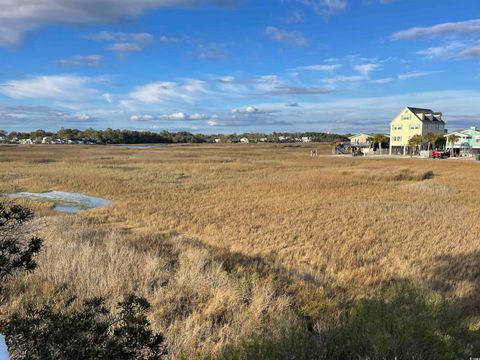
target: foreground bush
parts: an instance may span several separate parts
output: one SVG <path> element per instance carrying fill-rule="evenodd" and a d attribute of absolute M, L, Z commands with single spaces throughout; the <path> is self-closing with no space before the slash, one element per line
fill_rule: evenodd
<path fill-rule="evenodd" d="M 40 251 L 43 241 L 39 238 L 30 234 L 28 227 L 28 223 L 32 220 L 34 215 L 32 211 L 19 205 L 12 205 L 5 203 L 0 203 L 0 282 L 0 286 L 7 277 L 11 276 L 20 271 L 30 271 L 36 268 L 36 263 L 33 257 Z"/>
<path fill-rule="evenodd" d="M 147 359 L 160 359 L 164 355 L 163 336 L 154 334 L 150 329 L 150 325 L 146 317 L 146 313 L 150 306 L 145 299 L 130 295 L 118 304 L 119 312 L 113 316 L 105 306 L 103 299 L 94 299 L 86 301 L 81 309 L 77 309 L 70 305 L 61 311 L 56 311 L 52 307 L 47 306 L 39 310 L 30 309 L 26 315 L 13 315 L 4 326 L 12 359 Z"/>

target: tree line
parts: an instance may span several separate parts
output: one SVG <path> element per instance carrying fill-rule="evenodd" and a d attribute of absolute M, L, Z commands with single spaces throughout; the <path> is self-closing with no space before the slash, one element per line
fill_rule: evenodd
<path fill-rule="evenodd" d="M 30 139 L 35 142 L 41 142 L 44 138 L 59 139 L 65 141 L 71 140 L 76 141 L 86 141 L 98 144 L 128 144 L 151 143 L 202 143 L 225 142 L 240 142 L 240 139 L 245 138 L 252 142 L 261 141 L 265 142 L 298 141 L 303 138 L 307 138 L 311 141 L 316 142 L 321 142 L 344 141 L 348 140 L 346 135 L 325 133 L 323 132 L 284 132 L 280 133 L 274 132 L 269 134 L 261 133 L 221 134 L 209 134 L 193 133 L 185 131 L 176 132 L 162 131 L 158 132 L 125 130 L 108 128 L 104 130 L 97 130 L 90 128 L 85 130 L 62 128 L 56 132 L 52 132 L 39 129 L 31 132 L 23 132 L 11 131 L 13 132 L 0 131 L 0 138 L 7 142 L 11 142 L 15 140 Z"/>

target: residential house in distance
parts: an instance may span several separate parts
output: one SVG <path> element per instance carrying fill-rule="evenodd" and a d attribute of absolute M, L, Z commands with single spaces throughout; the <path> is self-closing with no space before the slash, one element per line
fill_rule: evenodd
<path fill-rule="evenodd" d="M 413 147 L 409 146 L 409 140 L 415 135 L 419 135 L 423 136 L 429 133 L 440 134 L 445 134 L 445 123 L 440 112 L 435 112 L 429 109 L 405 107 L 399 115 L 392 120 L 390 124 L 390 155 L 395 154 L 401 154 L 405 155 L 414 150 Z"/>
<path fill-rule="evenodd" d="M 368 140 L 369 138 L 373 136 L 373 134 L 365 133 L 359 133 L 361 134 L 357 134 L 350 137 L 349 138 L 351 146 L 360 147 L 367 147 L 371 145 L 371 144 Z"/>
<path fill-rule="evenodd" d="M 459 130 L 446 134 L 447 141 L 446 146 L 447 149 L 452 149 L 453 147 L 455 153 L 459 155 L 463 155 L 480 153 L 480 130 L 477 129 L 476 126 L 472 126 L 468 129 L 464 130 Z M 451 135 L 457 135 L 458 140 L 453 144 L 448 141 L 448 137 Z"/>

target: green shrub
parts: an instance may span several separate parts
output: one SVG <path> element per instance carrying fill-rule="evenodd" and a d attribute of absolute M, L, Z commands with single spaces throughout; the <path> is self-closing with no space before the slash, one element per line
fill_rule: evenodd
<path fill-rule="evenodd" d="M 471 355 L 473 338 L 460 314 L 453 310 L 438 295 L 430 294 L 407 285 L 403 285 L 392 292 L 386 293 L 380 298 L 364 300 L 359 302 L 346 311 L 340 325 L 324 336 L 325 356 L 329 359 L 452 359 L 467 358 Z"/>
<path fill-rule="evenodd" d="M 154 334 L 146 317 L 146 313 L 151 308 L 146 299 L 130 295 L 118 304 L 118 313 L 112 314 L 105 306 L 103 300 L 98 298 L 87 300 L 80 309 L 68 303 L 60 312 L 47 305 L 40 309 L 30 309 L 26 315 L 20 314 L 15 314 L 2 325 L 5 332 L 10 351 L 13 359 L 23 360 L 76 359 L 114 359 L 123 360 L 132 359 L 145 360 L 162 359 L 165 354 L 164 347 L 164 337 L 160 334 Z"/>
<path fill-rule="evenodd" d="M 370 359 L 465 359 L 479 352 L 474 352 L 474 345 L 478 338 L 478 332 L 470 331 L 464 318 L 439 296 L 407 285 L 403 285 L 392 290 L 383 292 L 380 296 L 372 299 L 365 299 L 347 306 L 342 313 L 339 320 L 327 319 L 315 328 L 326 330 L 317 332 L 307 327 L 306 323 L 293 316 L 274 322 L 268 334 L 252 336 L 242 340 L 235 346 L 226 349 L 220 358 L 229 360 L 264 359 L 323 359 L 327 360 Z"/>
<path fill-rule="evenodd" d="M 297 317 L 292 314 L 274 322 L 270 330 L 267 334 L 257 335 L 253 335 L 242 340 L 234 346 L 227 347 L 219 358 L 227 360 L 249 360 L 262 359 L 269 360 L 286 359 L 305 360 L 318 358 L 317 354 L 319 349 L 318 337 L 313 333 L 308 331 L 306 324 Z"/>

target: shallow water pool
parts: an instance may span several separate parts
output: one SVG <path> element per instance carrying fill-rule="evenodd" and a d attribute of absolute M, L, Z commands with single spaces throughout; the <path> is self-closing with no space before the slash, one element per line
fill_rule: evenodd
<path fill-rule="evenodd" d="M 53 209 L 59 212 L 74 213 L 81 211 L 105 206 L 110 204 L 112 202 L 106 199 L 90 196 L 84 194 L 58 191 L 51 191 L 44 193 L 39 193 L 23 192 L 8 194 L 6 196 L 14 198 L 19 198 L 42 199 L 49 200 L 55 202 Z"/>
<path fill-rule="evenodd" d="M 5 337 L 4 336 L 0 334 L 0 360 L 7 360 L 9 359 L 9 355 L 7 350 L 7 346 L 5 341 Z"/>

